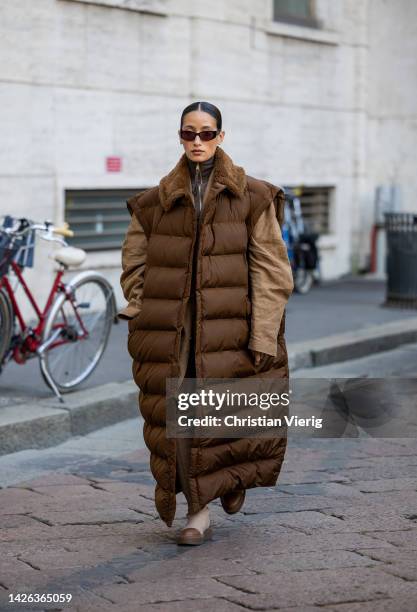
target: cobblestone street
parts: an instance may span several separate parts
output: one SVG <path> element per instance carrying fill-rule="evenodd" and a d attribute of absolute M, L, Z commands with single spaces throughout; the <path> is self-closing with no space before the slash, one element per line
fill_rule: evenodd
<path fill-rule="evenodd" d="M 210 504 L 214 538 L 200 547 L 177 547 L 174 532 L 184 524 L 185 501 L 181 494 L 177 496 L 179 506 L 174 526 L 169 530 L 156 515 L 153 500 L 153 483 L 146 449 L 122 454 L 119 449 L 132 450 L 137 436 L 138 420 L 131 420 L 50 449 L 25 451 L 0 458 L 1 473 L 8 485 L 0 491 L 1 533 L 0 610 L 47 609 L 47 604 L 7 604 L 11 593 L 72 593 L 71 604 L 50 604 L 49 608 L 71 610 L 173 611 L 180 610 L 294 610 L 377 611 L 382 610 L 415 611 L 417 598 L 417 441 L 410 439 L 290 440 L 278 487 L 249 490 L 243 512 L 228 517 L 217 502 Z M 31 476 L 23 480 L 19 472 Z"/>
<path fill-rule="evenodd" d="M 260 0 L 203 2 L 194 0 L 3 0 L 0 4 L 0 162 L 0 612 L 417 612 L 417 0 Z"/>

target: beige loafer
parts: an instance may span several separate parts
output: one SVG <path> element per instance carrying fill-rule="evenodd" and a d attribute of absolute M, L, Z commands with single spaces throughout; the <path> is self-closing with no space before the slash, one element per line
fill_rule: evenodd
<path fill-rule="evenodd" d="M 178 532 L 177 537 L 177 545 L 199 545 L 208 540 L 212 538 L 212 530 L 209 526 L 202 534 L 198 529 L 189 527 L 185 528 Z"/>

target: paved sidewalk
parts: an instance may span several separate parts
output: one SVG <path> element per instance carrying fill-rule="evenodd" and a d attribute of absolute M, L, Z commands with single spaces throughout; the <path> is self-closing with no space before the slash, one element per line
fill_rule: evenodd
<path fill-rule="evenodd" d="M 91 389 L 75 392 L 65 396 L 65 403 L 61 403 L 54 397 L 46 398 L 0 397 L 0 456 L 29 448 L 42 448 L 52 446 L 74 436 L 84 434 L 138 415 L 138 389 L 132 379 L 120 383 L 110 383 Z M 417 338 L 417 322 L 415 317 L 406 323 L 392 322 L 383 327 L 370 328 L 346 336 L 342 334 L 309 343 L 298 343 L 289 347 L 290 376 L 305 378 L 334 376 L 345 377 L 365 376 L 370 377 L 386 377 L 397 376 L 414 378 L 417 350 L 417 343 L 410 342 L 411 338 Z M 348 357 L 352 358 L 347 361 L 342 359 Z"/>
<path fill-rule="evenodd" d="M 375 352 L 380 356 L 373 375 L 393 376 L 397 370 L 414 377 L 413 356 L 417 339 L 417 311 L 380 308 L 384 294 L 384 282 L 372 280 L 348 278 L 317 286 L 308 296 L 293 295 L 288 305 L 287 342 L 291 372 L 301 376 L 323 376 L 318 366 L 333 364 L 340 376 L 349 376 L 346 365 L 357 359 L 359 370 L 371 376 L 366 359 Z M 23 367 L 11 364 L 6 367 L 0 382 L 0 455 L 28 448 L 40 448 L 57 444 L 75 435 L 84 434 L 134 416 L 138 413 L 137 397 L 138 391 L 131 377 L 131 360 L 126 347 L 127 328 L 125 322 L 113 327 L 110 345 L 98 370 L 78 391 L 64 396 L 65 404 L 59 403 L 41 381 L 31 386 L 30 371 L 35 367 L 39 379 L 38 364 L 31 361 Z M 20 376 L 29 372 L 28 381 Z M 294 341 L 301 334 L 304 341 Z M 320 331 L 322 337 L 314 337 Z M 103 373 L 108 376 L 103 382 Z M 90 386 L 93 380 L 97 386 Z M 403 346 L 402 352 L 397 348 Z"/>
<path fill-rule="evenodd" d="M 384 325 L 396 321 L 407 321 L 417 317 L 417 310 L 380 307 L 385 295 L 385 285 L 384 281 L 361 277 L 347 276 L 339 280 L 329 281 L 314 287 L 308 295 L 292 294 L 287 306 L 286 329 L 286 337 L 289 348 L 295 343 L 308 343 L 312 340 L 347 333 L 364 331 L 376 325 Z M 124 382 L 131 377 L 131 360 L 127 350 L 127 322 L 122 321 L 117 325 L 113 325 L 108 347 L 100 365 L 90 378 L 82 385 L 81 389 L 93 388 L 109 382 Z M 0 397 L 50 398 L 51 394 L 45 385 L 39 371 L 39 366 L 35 358 L 22 366 L 12 363 L 7 365 L 0 377 Z"/>
<path fill-rule="evenodd" d="M 0 490 L 1 533 L 0 586 L 0 610 L 24 610 L 23 605 L 6 606 L 10 593 L 71 593 L 71 605 L 51 605 L 55 610 L 143 612 L 268 610 L 360 612 L 414 612 L 417 599 L 417 441 L 412 439 L 380 440 L 370 438 L 321 440 L 291 438 L 278 487 L 249 490 L 243 512 L 229 517 L 217 502 L 210 504 L 215 538 L 199 547 L 176 547 L 175 531 L 182 526 L 185 514 L 184 498 L 178 494 L 178 516 L 170 530 L 156 516 L 153 501 L 153 483 L 146 450 L 133 450 L 139 422 L 136 418 L 50 449 L 24 452 L 0 458 L 0 473 L 7 488 Z M 30 610 L 48 609 L 47 604 L 31 605 Z"/>

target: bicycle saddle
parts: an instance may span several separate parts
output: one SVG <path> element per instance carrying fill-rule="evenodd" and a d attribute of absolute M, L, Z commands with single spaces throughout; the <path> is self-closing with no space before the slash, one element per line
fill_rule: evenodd
<path fill-rule="evenodd" d="M 82 249 L 70 246 L 66 246 L 59 249 L 54 252 L 51 257 L 57 261 L 67 266 L 77 267 L 82 264 L 86 257 L 86 252 Z"/>

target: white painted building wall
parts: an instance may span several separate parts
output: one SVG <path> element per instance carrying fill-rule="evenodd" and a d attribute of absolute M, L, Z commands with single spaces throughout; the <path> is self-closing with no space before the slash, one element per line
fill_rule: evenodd
<path fill-rule="evenodd" d="M 403 210 L 417 210 L 415 161 L 417 122 L 417 3 L 410 0 L 315 0 L 316 14 L 322 22 L 322 30 L 272 22 L 272 0 L 154 0 L 18 0 L 0 3 L 0 212 L 60 223 L 64 220 L 64 189 L 151 187 L 174 166 L 183 150 L 176 137 L 181 111 L 191 100 L 206 99 L 221 107 L 226 135 L 223 147 L 249 174 L 278 184 L 335 185 L 335 194 L 331 206 L 331 232 L 320 239 L 323 278 L 333 278 L 366 265 L 373 214 L 374 186 L 396 180 L 401 185 Z M 50 245 L 38 240 L 35 270 L 26 270 L 26 279 L 43 305 L 52 282 L 53 261 L 48 256 Z M 120 250 L 89 253 L 84 267 L 100 268 L 113 283 L 120 307 L 124 304 L 119 286 Z M 105 168 L 106 156 L 122 156 L 123 172 L 108 174 Z"/>

